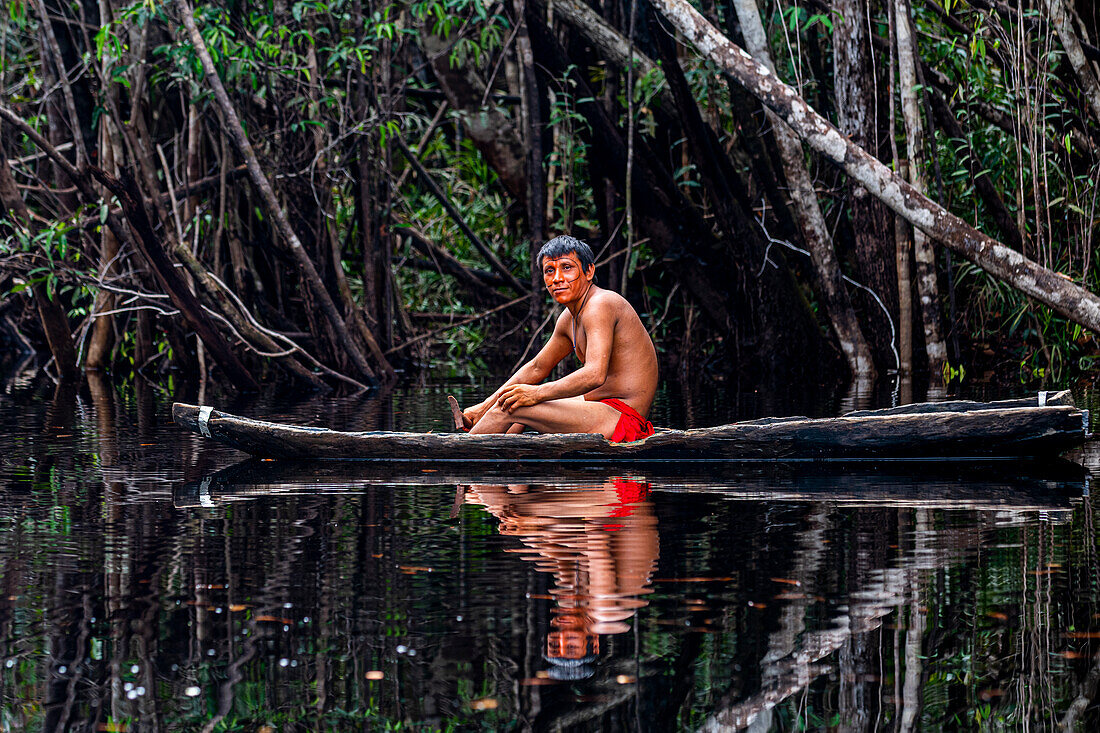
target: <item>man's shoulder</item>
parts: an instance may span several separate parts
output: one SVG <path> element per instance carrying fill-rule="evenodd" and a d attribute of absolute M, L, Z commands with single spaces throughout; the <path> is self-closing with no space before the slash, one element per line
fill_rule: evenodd
<path fill-rule="evenodd" d="M 593 294 L 591 300 L 596 303 L 602 308 L 619 307 L 631 307 L 628 301 L 621 295 L 615 291 L 609 289 L 601 288 Z"/>
<path fill-rule="evenodd" d="M 613 290 L 605 289 L 601 288 L 598 292 L 594 294 L 592 299 L 599 310 L 612 315 L 617 316 L 627 314 L 632 314 L 637 317 L 636 311 L 626 298 Z"/>

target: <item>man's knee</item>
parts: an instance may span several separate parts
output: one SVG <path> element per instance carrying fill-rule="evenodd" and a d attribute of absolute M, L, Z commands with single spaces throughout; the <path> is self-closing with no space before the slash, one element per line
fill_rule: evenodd
<path fill-rule="evenodd" d="M 510 428 L 521 420 L 515 413 L 520 413 L 526 408 L 518 408 L 510 414 L 497 405 L 493 405 L 483 416 L 470 432 L 475 433 L 501 433 L 510 432 Z"/>

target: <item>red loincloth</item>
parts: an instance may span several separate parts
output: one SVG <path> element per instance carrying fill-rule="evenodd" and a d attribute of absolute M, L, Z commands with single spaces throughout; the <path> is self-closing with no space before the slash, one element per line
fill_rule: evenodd
<path fill-rule="evenodd" d="M 638 412 L 621 400 L 613 398 L 599 400 L 620 412 L 621 416 L 611 437 L 610 442 L 617 443 L 638 441 L 654 435 L 654 429 L 651 422 L 646 420 Z"/>

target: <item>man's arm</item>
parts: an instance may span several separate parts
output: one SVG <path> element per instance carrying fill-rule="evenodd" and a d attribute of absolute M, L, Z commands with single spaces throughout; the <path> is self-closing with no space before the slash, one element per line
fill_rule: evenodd
<path fill-rule="evenodd" d="M 550 400 L 583 395 L 604 384 L 609 370 L 616 316 L 611 308 L 590 308 L 585 317 L 585 331 L 586 337 L 585 364 L 579 369 L 560 379 L 542 384 L 518 383 L 507 384 L 499 390 L 498 402 L 507 413 L 517 407 L 536 404 Z M 567 343 L 571 346 L 572 342 L 565 336 Z"/>
<path fill-rule="evenodd" d="M 462 414 L 474 424 L 498 401 L 505 390 L 514 385 L 537 385 L 549 375 L 557 364 L 573 351 L 573 345 L 564 324 L 569 314 L 565 312 L 560 316 L 550 339 L 536 355 L 522 366 L 499 388 L 482 402 L 467 409 Z"/>

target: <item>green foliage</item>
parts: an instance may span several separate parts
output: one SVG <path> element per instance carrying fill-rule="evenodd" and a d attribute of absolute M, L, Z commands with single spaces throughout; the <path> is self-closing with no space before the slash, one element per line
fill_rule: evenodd
<path fill-rule="evenodd" d="M 487 64 L 492 53 L 502 47 L 509 24 L 507 18 L 499 12 L 499 6 L 482 0 L 417 0 L 408 7 L 412 17 L 424 24 L 432 34 L 446 40 L 454 38 L 449 61 L 453 68 L 460 68 L 472 64 L 480 67 Z"/>
<path fill-rule="evenodd" d="M 431 137 L 417 154 L 421 161 L 436 170 L 435 179 L 470 227 L 496 248 L 503 260 L 525 263 L 527 258 L 521 243 L 508 236 L 499 237 L 500 225 L 506 218 L 507 198 L 501 189 L 497 176 L 467 138 L 456 144 L 441 130 Z M 484 261 L 439 201 L 410 177 L 400 198 L 403 211 L 398 218 L 419 229 L 432 241 L 446 247 L 460 262 L 475 269 L 484 267 Z M 404 266 L 398 260 L 394 272 L 405 306 L 411 310 L 453 314 L 456 320 L 479 311 L 466 292 L 455 284 L 452 278 L 433 271 Z M 436 340 L 448 362 L 467 364 L 472 371 L 484 368 L 483 358 L 475 355 L 488 336 L 485 323 L 476 322 L 443 332 Z M 402 227 L 399 223 L 394 231 L 399 234 Z M 418 253 L 410 251 L 409 256 L 419 257 Z"/>
<path fill-rule="evenodd" d="M 840 13 L 834 9 L 827 12 L 815 12 L 800 6 L 795 6 L 788 8 L 782 9 L 781 13 L 783 20 L 789 31 L 805 33 L 819 23 L 828 33 L 832 34 L 834 19 L 840 19 Z"/>
<path fill-rule="evenodd" d="M 969 38 L 942 31 L 941 17 L 922 6 L 914 6 L 920 39 L 920 52 L 928 64 L 946 75 L 959 89 L 950 101 L 962 123 L 966 139 L 949 139 L 939 130 L 931 142 L 942 173 L 945 203 L 957 214 L 995 237 L 999 230 L 974 185 L 974 168 L 986 174 L 1011 214 L 1024 224 L 1024 254 L 1095 291 L 1098 280 L 1089 255 L 1094 219 L 1080 204 L 1096 198 L 1100 162 L 1073 148 L 1072 135 L 1075 100 L 1064 98 L 1056 58 L 1048 54 L 1027 63 L 1039 65 L 1034 76 L 1024 78 L 1011 61 L 1022 53 L 1017 41 L 1032 42 L 1030 26 L 1021 37 L 1007 16 L 970 11 L 961 16 L 974 30 Z M 1070 324 L 967 264 L 961 267 L 957 287 L 967 328 L 976 337 L 997 332 L 1019 342 L 1020 379 L 1025 382 L 1055 383 L 1093 364 L 1095 346 Z M 1019 120 L 1019 134 L 1015 135 L 988 121 L 982 107 Z"/>

